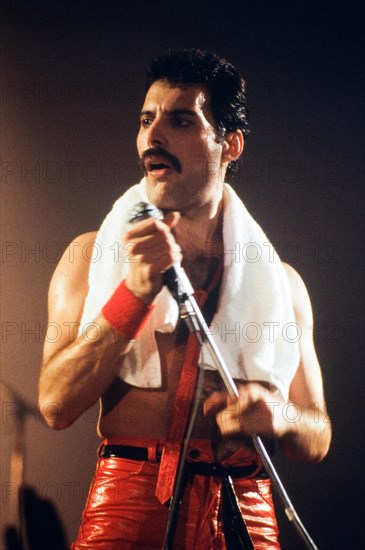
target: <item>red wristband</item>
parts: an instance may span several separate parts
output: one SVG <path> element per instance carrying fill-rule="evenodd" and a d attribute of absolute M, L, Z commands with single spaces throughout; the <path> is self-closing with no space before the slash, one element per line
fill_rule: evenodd
<path fill-rule="evenodd" d="M 102 309 L 102 313 L 106 320 L 121 334 L 129 340 L 133 340 L 139 335 L 155 306 L 147 304 L 134 295 L 126 286 L 124 279 L 109 300 Z"/>

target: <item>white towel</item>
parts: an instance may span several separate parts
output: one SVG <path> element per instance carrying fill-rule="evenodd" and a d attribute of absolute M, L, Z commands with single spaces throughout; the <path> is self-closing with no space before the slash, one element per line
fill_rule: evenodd
<path fill-rule="evenodd" d="M 210 330 L 219 348 L 223 358 L 233 378 L 267 382 L 277 394 L 287 400 L 289 386 L 297 368 L 299 360 L 298 343 L 301 331 L 295 322 L 288 281 L 282 263 L 260 227 L 253 219 L 229 184 L 224 184 L 224 205 L 223 228 L 224 252 L 224 273 L 216 313 L 211 323 Z M 124 245 L 121 239 L 127 228 L 132 208 L 139 201 L 149 202 L 144 178 L 140 183 L 132 187 L 116 201 L 111 211 L 104 220 L 96 238 L 93 261 L 90 266 L 89 289 L 80 326 L 80 333 L 84 332 L 87 324 L 93 322 L 106 302 L 119 284 L 127 275 L 130 258 L 128 244 Z M 154 331 L 173 332 L 178 319 L 178 307 L 165 286 L 154 301 L 156 306 L 143 331 L 138 342 L 133 345 L 127 356 L 121 358 L 120 375 L 125 382 L 138 387 L 159 387 L 161 383 L 161 371 Z M 204 367 L 210 369 L 216 368 L 207 350 L 204 354 Z"/>

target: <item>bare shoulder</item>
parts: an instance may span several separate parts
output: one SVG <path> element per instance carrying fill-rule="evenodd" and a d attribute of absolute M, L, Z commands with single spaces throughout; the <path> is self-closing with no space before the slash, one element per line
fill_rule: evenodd
<path fill-rule="evenodd" d="M 293 307 L 296 315 L 312 317 L 312 311 L 310 299 L 308 291 L 304 282 L 302 278 L 296 270 L 291 266 L 283 262 L 283 266 L 288 280 L 291 292 Z"/>
<path fill-rule="evenodd" d="M 290 265 L 286 263 L 282 262 L 283 266 L 289 282 L 291 290 L 295 292 L 301 292 L 305 291 L 307 293 L 306 287 L 302 278 L 296 270 Z"/>
<path fill-rule="evenodd" d="M 55 292 L 59 296 L 68 291 L 77 292 L 82 290 L 87 284 L 89 268 L 92 257 L 94 244 L 97 232 L 88 232 L 77 237 L 71 242 L 65 251 L 53 275 L 50 286 L 50 296 Z"/>
<path fill-rule="evenodd" d="M 55 271 L 55 274 L 65 271 L 65 270 L 70 272 L 77 271 L 80 269 L 84 269 L 90 265 L 90 261 L 92 257 L 97 231 L 88 232 L 78 236 L 69 244 L 61 258 L 61 259 Z"/>
<path fill-rule="evenodd" d="M 88 275 L 96 236 L 96 232 L 90 232 L 79 236 L 70 243 L 57 266 L 50 283 L 48 298 L 48 321 L 50 326 L 58 328 L 58 339 L 45 338 L 43 355 L 45 361 L 55 353 L 72 342 L 77 337 L 77 327 L 82 315 L 84 304 L 88 291 Z"/>
<path fill-rule="evenodd" d="M 66 316 L 72 321 L 79 321 L 81 316 L 84 303 L 88 290 L 88 278 L 91 260 L 92 258 L 96 232 L 89 232 L 79 236 L 70 243 L 61 258 L 56 268 L 51 280 L 48 297 L 49 321 L 55 321 Z"/>

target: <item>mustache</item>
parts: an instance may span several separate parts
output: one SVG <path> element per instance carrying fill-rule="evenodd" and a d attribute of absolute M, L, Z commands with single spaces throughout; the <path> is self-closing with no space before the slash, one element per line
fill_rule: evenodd
<path fill-rule="evenodd" d="M 149 158 L 156 156 L 160 157 L 166 160 L 176 171 L 181 174 L 182 168 L 181 164 L 178 158 L 167 151 L 161 147 L 152 147 L 143 152 L 139 160 L 139 164 L 143 167 L 144 172 L 146 172 L 145 161 Z"/>

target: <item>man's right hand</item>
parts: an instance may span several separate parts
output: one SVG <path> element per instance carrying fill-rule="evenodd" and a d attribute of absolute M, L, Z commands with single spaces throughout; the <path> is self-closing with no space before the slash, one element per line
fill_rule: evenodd
<path fill-rule="evenodd" d="M 177 212 L 170 212 L 165 217 L 163 221 L 151 218 L 142 221 L 136 224 L 129 230 L 125 234 L 123 240 L 127 244 L 130 255 L 129 273 L 126 278 L 126 286 L 133 294 L 146 303 L 151 304 L 155 297 L 160 291 L 163 285 L 163 273 L 175 264 L 181 262 L 182 258 L 181 250 L 174 237 L 172 230 L 177 224 L 181 215 Z"/>

